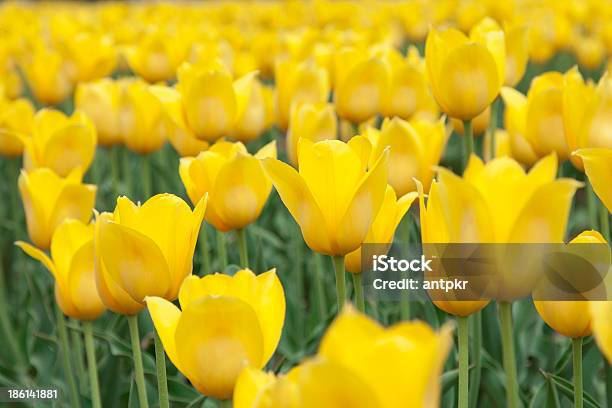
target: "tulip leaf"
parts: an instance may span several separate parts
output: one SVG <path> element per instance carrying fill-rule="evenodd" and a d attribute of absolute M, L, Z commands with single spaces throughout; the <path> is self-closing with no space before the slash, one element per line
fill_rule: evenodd
<path fill-rule="evenodd" d="M 548 373 L 542 370 L 541 369 L 541 373 L 548 381 L 553 383 L 560 393 L 571 401 L 573 401 L 574 395 L 574 388 L 572 382 L 564 378 L 551 373 Z M 585 406 L 589 406 L 592 408 L 601 408 L 601 406 L 591 395 L 586 392 L 583 392 L 583 398 Z"/>
<path fill-rule="evenodd" d="M 446 371 L 446 372 L 442 374 L 441 379 L 441 395 L 443 395 L 457 384 L 459 372 L 459 370 L 457 369 Z"/>

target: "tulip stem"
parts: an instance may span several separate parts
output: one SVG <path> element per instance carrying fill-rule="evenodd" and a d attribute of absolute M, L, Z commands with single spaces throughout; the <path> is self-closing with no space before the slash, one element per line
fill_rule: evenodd
<path fill-rule="evenodd" d="M 99 385 L 94 343 L 92 322 L 83 320 L 82 325 L 84 333 L 87 362 L 90 386 L 91 399 L 93 408 L 102 408 Z"/>
<path fill-rule="evenodd" d="M 583 408 L 583 389 L 582 366 L 582 338 L 572 338 L 573 354 L 573 371 L 574 393 L 574 408 Z"/>
<path fill-rule="evenodd" d="M 143 363 L 141 351 L 140 340 L 137 315 L 129 315 L 126 316 L 128 323 L 130 334 L 131 343 L 134 366 L 134 372 L 137 389 L 140 408 L 148 408 L 148 402 L 144 374 Z"/>
<path fill-rule="evenodd" d="M 360 312 L 365 313 L 365 304 L 363 288 L 362 283 L 362 277 L 361 273 L 355 273 L 350 275 L 352 275 L 355 293 L 355 300 L 357 308 Z"/>
<path fill-rule="evenodd" d="M 490 107 L 490 118 L 489 125 L 487 129 L 485 134 L 484 153 L 484 160 L 488 161 L 495 158 L 496 154 L 496 141 L 495 132 L 497 128 L 497 118 L 499 102 L 499 96 L 493 102 Z"/>
<path fill-rule="evenodd" d="M 220 265 L 222 273 L 226 269 L 228 265 L 228 261 L 226 249 L 225 235 L 222 231 L 217 231 L 217 248 Z"/>
<path fill-rule="evenodd" d="M 141 156 L 141 175 L 142 179 L 141 181 L 143 192 L 143 200 L 145 201 L 151 197 L 152 188 L 151 171 L 151 159 L 150 155 L 146 154 Z"/>
<path fill-rule="evenodd" d="M 469 370 L 468 331 L 468 317 L 462 316 L 457 316 L 458 330 L 458 347 L 459 367 L 458 390 L 458 408 L 467 408 L 469 402 L 468 397 Z"/>
<path fill-rule="evenodd" d="M 464 132 L 464 142 L 465 144 L 464 155 L 465 153 L 463 167 L 464 169 L 468 166 L 469 159 L 474 151 L 474 140 L 473 133 L 472 120 L 463 120 Z"/>
<path fill-rule="evenodd" d="M 499 317 L 501 329 L 503 358 L 503 364 L 506 376 L 507 408 L 517 408 L 519 400 L 516 367 L 513 333 L 512 310 L 512 306 L 511 302 L 503 301 L 499 301 Z"/>
<path fill-rule="evenodd" d="M 325 294 L 325 290 L 323 282 L 323 267 L 322 263 L 323 261 L 322 256 L 318 253 L 314 253 L 314 260 L 315 266 L 314 271 L 315 287 L 317 294 L 319 317 L 322 321 L 326 318 L 327 312 L 327 307 Z"/>
<path fill-rule="evenodd" d="M 606 240 L 610 240 L 610 232 L 609 213 L 607 208 L 602 204 L 599 207 L 600 225 L 601 233 Z"/>
<path fill-rule="evenodd" d="M 344 258 L 343 256 L 333 256 L 333 261 L 335 270 L 336 282 L 338 313 L 340 313 L 343 307 L 345 301 L 346 293 Z"/>
<path fill-rule="evenodd" d="M 248 251 L 246 232 L 245 229 L 238 229 L 237 232 L 239 242 L 240 262 L 242 267 L 249 268 Z"/>
<path fill-rule="evenodd" d="M 199 240 L 200 242 L 200 259 L 201 257 L 200 275 L 203 276 L 207 273 L 211 272 L 210 258 L 209 254 L 208 235 L 206 223 L 202 223 L 200 230 Z"/>
<path fill-rule="evenodd" d="M 79 330 L 71 330 L 71 339 L 74 355 L 76 359 L 76 375 L 79 380 L 79 389 L 81 393 L 85 392 L 86 385 L 84 381 L 80 380 L 85 377 L 85 367 L 83 359 L 84 352 L 81 331 Z M 80 322 L 78 320 L 74 320 L 73 322 L 77 329 L 80 325 Z"/>
<path fill-rule="evenodd" d="M 160 408 L 169 408 L 169 398 L 167 381 L 166 366 L 165 355 L 163 346 L 157 330 L 154 330 L 155 355 L 156 365 L 157 380 L 159 397 Z"/>
<path fill-rule="evenodd" d="M 71 406 L 76 407 L 80 407 L 80 400 L 75 379 L 72 365 L 70 359 L 70 348 L 68 340 L 68 334 L 64 316 L 62 311 L 56 305 L 56 315 L 58 335 L 61 351 L 63 358 L 64 371 L 68 387 L 71 400 Z"/>
<path fill-rule="evenodd" d="M 481 362 L 482 334 L 482 312 L 478 311 L 472 315 L 473 322 L 472 333 L 472 355 L 473 367 L 470 378 L 471 390 L 469 397 L 469 406 L 473 408 L 477 407 L 480 387 L 482 363 Z"/>

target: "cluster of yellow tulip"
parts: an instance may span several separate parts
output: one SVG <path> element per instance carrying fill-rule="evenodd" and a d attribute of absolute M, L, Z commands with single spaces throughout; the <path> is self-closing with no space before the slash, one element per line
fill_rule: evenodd
<path fill-rule="evenodd" d="M 209 399 L 236 408 L 274 407 L 415 407 L 496 405 L 496 391 L 481 391 L 496 366 L 503 366 L 506 406 L 539 405 L 540 392 L 518 382 L 523 356 L 517 356 L 513 318 L 521 301 L 497 300 L 501 354 L 499 364 L 483 346 L 483 321 L 492 300 L 435 300 L 416 313 L 408 299 L 391 306 L 365 299 L 362 280 L 364 243 L 392 245 L 397 229 L 405 243 L 606 243 L 610 239 L 609 214 L 612 210 L 612 71 L 607 72 L 607 58 L 612 55 L 612 4 L 595 0 L 476 0 L 338 1 L 318 0 L 309 2 L 100 3 L 2 3 L 0 9 L 0 151 L 2 171 L 20 167 L 22 173 L 4 176 L 13 207 L 1 213 L 12 231 L 8 239 L 47 268 L 54 279 L 57 340 L 63 359 L 64 382 L 71 407 L 81 407 L 88 389 L 91 407 L 123 405 L 128 399 L 107 402 L 99 387 L 98 358 L 103 338 L 116 347 L 125 337 L 115 316 L 127 317 L 134 382 L 127 398 L 145 408 L 154 394 L 162 408 L 181 405 L 169 384 L 185 387 L 185 379 L 202 395 L 184 403 L 193 406 Z M 576 406 L 598 403 L 583 387 L 583 339 L 594 334 L 607 376 L 607 404 L 612 404 L 612 301 L 536 301 L 527 304 L 550 328 L 572 340 L 573 383 L 562 378 L 563 356 L 558 371 L 542 366 L 550 401 L 558 399 L 556 387 L 563 387 Z M 15 362 L 16 381 L 34 381 L 12 325 L 0 247 L 0 328 Z M 332 258 L 337 306 L 328 306 L 323 254 Z M 157 394 L 147 389 L 148 351 L 150 337 L 154 341 Z M 282 342 L 302 335 L 296 351 Z M 88 380 L 74 373 L 87 360 Z M 282 250 L 265 251 L 262 236 Z M 303 275 L 305 252 L 315 265 Z M 167 373 L 165 354 L 178 372 Z M 455 319 L 458 353 L 452 353 Z M 198 249 L 202 255 L 194 275 L 194 257 Z M 235 241 L 238 258 L 226 250 Z M 211 234 L 218 239 L 214 252 L 209 243 Z"/>

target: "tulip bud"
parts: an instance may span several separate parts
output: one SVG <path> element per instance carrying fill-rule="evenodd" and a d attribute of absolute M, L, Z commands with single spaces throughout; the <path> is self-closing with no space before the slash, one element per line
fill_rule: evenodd
<path fill-rule="evenodd" d="M 256 72 L 252 72 L 235 81 L 234 86 L 237 102 L 236 120 L 232 135 L 237 140 L 245 143 L 254 140 L 263 133 L 266 127 L 266 108 L 265 104 L 263 86 L 256 77 Z"/>
<path fill-rule="evenodd" d="M 30 86 L 37 101 L 43 104 L 52 105 L 58 104 L 65 100 L 71 93 L 74 85 L 70 78 L 65 62 L 57 51 L 43 48 L 43 46 L 37 46 L 32 52 L 28 61 L 22 64 L 22 68 L 27 78 L 28 85 Z"/>
<path fill-rule="evenodd" d="M 84 112 L 93 122 L 97 131 L 98 143 L 102 146 L 109 147 L 119 143 L 122 141 L 119 125 L 119 114 L 121 89 L 117 82 L 107 78 L 93 82 L 85 83 L 80 83 L 77 87 L 75 95 L 75 104 L 76 108 Z"/>
<path fill-rule="evenodd" d="M 297 151 L 298 141 L 302 138 L 308 139 L 317 142 L 324 140 L 335 139 L 337 136 L 337 119 L 332 104 L 324 103 L 313 104 L 307 103 L 295 103 L 292 108 L 291 117 L 287 134 L 287 154 L 290 162 L 297 167 Z"/>
<path fill-rule="evenodd" d="M 114 45 L 108 36 L 104 36 L 94 33 L 86 32 L 82 32 L 72 36 L 66 36 L 60 44 L 63 48 L 67 65 L 67 70 L 71 78 L 74 83 L 89 81 L 110 75 L 114 69 L 117 63 L 117 52 Z"/>

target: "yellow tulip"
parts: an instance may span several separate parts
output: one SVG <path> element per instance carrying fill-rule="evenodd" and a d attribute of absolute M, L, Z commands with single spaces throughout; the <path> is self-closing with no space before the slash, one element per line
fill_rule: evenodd
<path fill-rule="evenodd" d="M 534 304 L 538 313 L 544 322 L 557 332 L 565 336 L 573 338 L 578 338 L 591 335 L 591 324 L 590 301 L 562 301 L 540 300 L 534 300 Z M 584 231 L 570 241 L 570 244 L 598 244 L 607 243 L 602 235 L 595 231 Z"/>
<path fill-rule="evenodd" d="M 214 141 L 224 136 L 230 135 L 235 123 L 238 106 L 238 102 L 234 89 L 233 79 L 231 75 L 219 60 L 210 62 L 210 66 L 197 67 L 186 63 L 179 68 L 177 88 L 181 95 L 181 102 L 186 124 L 197 138 L 210 142 Z"/>
<path fill-rule="evenodd" d="M 586 149 L 581 149 L 575 152 L 582 160 L 587 177 L 592 186 L 594 191 L 609 211 L 612 212 L 612 148 L 590 148 Z"/>
<path fill-rule="evenodd" d="M 146 296 L 159 296 L 172 301 L 177 297 L 181 283 L 192 271 L 192 258 L 206 207 L 206 197 L 199 200 L 193 212 L 181 198 L 170 194 L 160 194 L 151 198 L 141 205 L 134 204 L 126 197 L 119 197 L 114 213 L 102 213 L 97 217 L 95 229 L 96 279 L 98 290 L 103 301 L 107 308 L 117 313 L 129 315 L 136 314 L 145 307 L 144 300 Z"/>
<path fill-rule="evenodd" d="M 527 98 L 517 90 L 505 87 L 500 91 L 505 104 L 504 117 L 504 121 L 510 140 L 511 157 L 528 166 L 531 166 L 537 162 L 538 158 L 530 143 L 526 138 L 526 120 Z"/>
<path fill-rule="evenodd" d="M 386 66 L 381 57 L 375 55 L 369 56 L 356 48 L 340 49 L 336 56 L 336 73 L 334 79 L 334 101 L 339 116 L 354 123 L 361 123 L 379 114 L 383 109 L 383 105 L 387 100 L 387 96 L 389 85 L 389 73 Z"/>
<path fill-rule="evenodd" d="M 119 84 L 111 79 L 105 78 L 94 82 L 80 83 L 77 87 L 75 94 L 75 104 L 76 108 L 84 112 L 93 122 L 97 131 L 98 143 L 102 146 L 109 147 L 121 142 L 122 140 L 119 124 L 119 119 L 121 92 Z"/>
<path fill-rule="evenodd" d="M 94 229 L 93 224 L 86 224 L 78 220 L 70 219 L 63 222 L 54 232 L 51 242 L 50 257 L 39 249 L 27 243 L 19 241 L 15 244 L 33 258 L 41 262 L 55 278 L 55 297 L 58 305 L 65 315 L 80 320 L 95 320 L 105 311 L 105 307 L 101 300 L 96 287 L 94 272 Z"/>
<path fill-rule="evenodd" d="M 271 191 L 272 185 L 262 166 L 260 160 L 266 158 L 276 158 L 276 145 L 274 141 L 264 146 L 254 155 L 250 155 L 243 144 L 239 142 L 233 143 L 222 140 L 211 146 L 209 150 L 202 152 L 196 157 L 181 158 L 179 169 L 179 175 L 192 202 L 195 203 L 208 193 L 209 200 L 206 216 L 206 221 L 213 225 L 217 230 L 225 232 L 231 230 L 244 228 L 258 218 Z"/>
<path fill-rule="evenodd" d="M 22 138 L 24 145 L 24 166 L 26 170 L 45 167 L 55 171 L 59 176 L 66 177 L 74 168 L 79 168 L 84 171 L 88 169 L 94 158 L 97 139 L 95 127 L 91 120 L 82 112 L 76 111 L 70 118 L 60 111 L 49 109 L 43 109 L 34 116 L 31 137 Z"/>
<path fill-rule="evenodd" d="M 286 148 L 289 161 L 295 166 L 297 166 L 297 151 L 298 141 L 303 138 L 318 142 L 324 140 L 336 139 L 337 135 L 337 119 L 335 114 L 333 104 L 321 103 L 314 104 L 302 102 L 299 102 L 292 105 L 291 116 L 286 141 L 287 146 Z"/>
<path fill-rule="evenodd" d="M 421 231 L 423 243 L 536 243 L 563 242 L 573 195 L 581 184 L 571 179 L 555 179 L 557 171 L 557 158 L 553 153 L 538 162 L 527 174 L 515 160 L 508 158 L 499 158 L 489 161 L 486 165 L 476 156 L 472 155 L 462 178 L 445 169 L 439 169 L 439 181 L 432 184 L 426 206 L 421 195 Z M 466 316 L 478 311 L 487 304 L 486 300 L 465 301 L 447 300 L 435 300 L 436 306 L 449 313 L 460 316 Z"/>
<path fill-rule="evenodd" d="M 443 111 L 450 116 L 462 120 L 468 120 L 472 119 L 484 111 L 494 100 L 497 96 L 505 78 L 505 43 L 503 30 L 484 28 L 474 30 L 469 38 L 459 31 L 451 28 L 442 31 L 432 28 L 427 36 L 425 56 L 428 77 L 432 87 L 433 95 Z"/>
<path fill-rule="evenodd" d="M 447 140 L 447 134 L 443 119 L 433 122 L 426 120 L 416 120 L 408 122 L 398 118 L 385 119 L 380 131 L 371 128 L 366 134 L 372 145 L 372 154 L 370 158 L 370 166 L 374 165 L 375 161 L 383 154 L 386 148 L 390 147 L 388 166 L 389 170 L 388 181 L 399 197 L 413 191 L 416 191 L 415 178 L 423 184 L 427 191 L 434 175 L 433 167 L 439 163 Z"/>
<path fill-rule="evenodd" d="M 6 101 L 0 100 L 0 155 L 8 157 L 15 157 L 20 156 L 23 152 L 24 146 L 22 140 L 24 136 L 28 137 L 31 133 L 32 124 L 34 115 L 34 109 L 30 101 L 26 99 L 18 99 L 14 101 Z"/>
<path fill-rule="evenodd" d="M 119 131 L 125 144 L 130 150 L 142 154 L 154 152 L 162 148 L 170 131 L 170 120 L 161 103 L 151 90 L 150 86 L 142 81 L 127 80 L 120 83 L 121 90 L 119 106 Z"/>
<path fill-rule="evenodd" d="M 96 186 L 92 185 L 82 184 L 82 172 L 78 168 L 69 173 L 66 178 L 62 178 L 48 168 L 41 168 L 30 171 L 22 170 L 18 180 L 18 184 L 24 206 L 28 233 L 31 241 L 39 248 L 44 250 L 48 249 L 54 231 L 65 219 L 74 218 L 86 223 L 90 219 L 95 201 Z"/>
<path fill-rule="evenodd" d="M 589 36 L 580 36 L 573 40 L 573 47 L 580 66 L 590 70 L 597 70 L 602 64 L 606 50 L 603 42 L 597 35 L 591 35 Z"/>
<path fill-rule="evenodd" d="M 232 136 L 237 140 L 245 143 L 254 140 L 263 133 L 267 126 L 267 116 L 263 86 L 258 80 L 255 71 L 242 77 L 234 82 L 234 89 L 236 96 L 237 105 L 236 114 L 236 121 L 233 129 Z"/>
<path fill-rule="evenodd" d="M 472 129 L 474 137 L 483 135 L 486 132 L 490 125 L 491 113 L 490 106 L 472 120 Z M 451 118 L 452 125 L 455 132 L 462 136 L 463 136 L 464 129 L 463 122 L 460 120 Z"/>
<path fill-rule="evenodd" d="M 31 88 L 36 100 L 43 104 L 53 105 L 58 104 L 65 100 L 71 93 L 74 85 L 70 78 L 65 62 L 57 51 L 38 46 L 32 51 L 28 61 L 23 62 L 21 65 L 27 79 L 28 84 Z"/>
<path fill-rule="evenodd" d="M 373 407 L 388 408 L 404 406 L 409 407 L 437 407 L 440 399 L 440 375 L 452 343 L 452 330 L 447 324 L 437 333 L 424 323 L 415 321 L 398 323 L 388 328 L 381 327 L 376 321 L 354 311 L 348 304 L 340 316 L 333 322 L 323 337 L 317 356 L 297 366 L 283 376 L 276 377 L 247 368 L 241 374 L 235 387 L 234 398 L 236 408 L 293 407 Z"/>
<path fill-rule="evenodd" d="M 569 152 L 583 148 L 612 148 L 612 137 L 608 129 L 612 129 L 612 79 L 608 74 L 604 74 L 597 86 L 589 82 L 585 83 L 580 74 L 567 78 L 563 99 L 563 111 L 564 129 Z M 584 169 L 579 155 L 571 155 L 572 163 L 580 170 Z"/>
<path fill-rule="evenodd" d="M 591 302 L 590 309 L 592 320 L 592 327 L 595 338 L 600 349 L 611 365 L 612 363 L 612 326 L 610 323 L 610 317 L 612 313 L 612 301 L 599 301 L 595 302 Z"/>
<path fill-rule="evenodd" d="M 174 88 L 165 86 L 157 85 L 151 87 L 150 90 L 159 100 L 162 104 L 171 121 L 169 128 L 168 138 L 171 144 L 181 157 L 195 156 L 208 149 L 210 143 L 196 138 L 192 131 L 188 127 L 183 114 L 181 102 L 181 94 Z"/>
<path fill-rule="evenodd" d="M 111 74 L 117 64 L 117 52 L 115 47 L 111 40 L 108 36 L 104 36 L 94 33 L 82 32 L 76 35 L 63 38 L 60 44 L 64 49 L 68 72 L 75 83 L 102 78 Z"/>
<path fill-rule="evenodd" d="M 330 84 L 328 72 L 322 67 L 310 60 L 304 61 L 297 61 L 289 59 L 277 61 L 275 68 L 276 94 L 276 105 L 278 116 L 278 124 L 281 130 L 286 130 L 289 124 L 291 109 L 293 104 L 299 102 L 318 103 L 322 103 L 328 100 L 330 89 Z"/>
<path fill-rule="evenodd" d="M 314 251 L 328 255 L 344 255 L 355 250 L 363 243 L 372 223 L 382 204 L 387 184 L 387 166 L 388 152 L 383 152 L 374 165 L 367 170 L 371 147 L 366 138 L 361 136 L 355 136 L 347 143 L 336 140 L 328 140 L 315 143 L 306 139 L 299 140 L 298 145 L 299 172 L 289 165 L 275 159 L 266 159 L 263 163 L 283 202 L 300 227 L 306 243 Z"/>
<path fill-rule="evenodd" d="M 384 199 L 379 211 L 375 218 L 365 239 L 364 243 L 387 244 L 391 244 L 397 227 L 413 202 L 418 196 L 416 192 L 408 193 L 398 199 L 394 190 L 391 186 L 387 186 Z M 361 262 L 362 252 L 361 245 L 358 249 L 346 255 L 344 260 L 346 271 L 353 273 L 362 273 L 362 267 Z"/>
<path fill-rule="evenodd" d="M 174 304 L 160 297 L 146 297 L 146 303 L 169 359 L 190 381 L 195 388 L 204 395 L 222 399 L 231 398 L 237 378 L 244 367 L 262 368 L 272 356 L 279 342 L 285 317 L 285 297 L 282 285 L 274 269 L 257 276 L 248 269 L 242 269 L 232 277 L 221 274 L 208 275 L 201 278 L 190 276 L 182 284 L 179 295 L 180 311 Z"/>
<path fill-rule="evenodd" d="M 504 27 L 505 37 L 506 58 L 505 61 L 505 76 L 504 85 L 511 87 L 516 86 L 524 76 L 529 57 L 529 40 L 527 27 L 523 25 L 515 25 Z"/>

